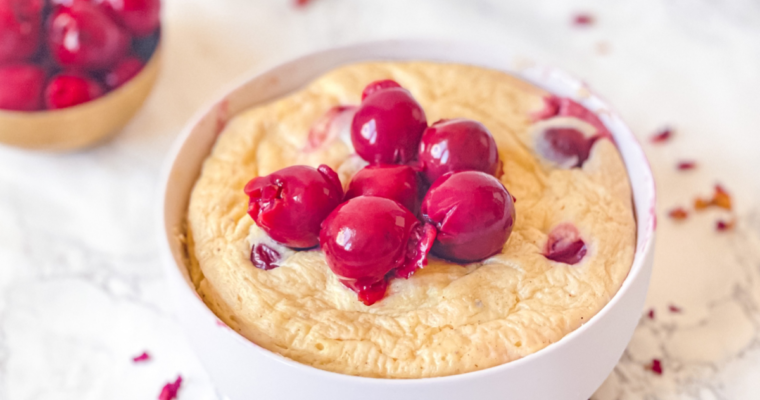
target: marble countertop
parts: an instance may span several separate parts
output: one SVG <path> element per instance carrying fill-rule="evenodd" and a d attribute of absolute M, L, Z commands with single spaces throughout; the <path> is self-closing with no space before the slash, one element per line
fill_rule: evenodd
<path fill-rule="evenodd" d="M 654 319 L 645 315 L 619 365 L 592 399 L 599 400 L 668 400 L 757 399 L 760 395 L 760 157 L 760 113 L 760 3 L 753 0 L 546 0 L 520 1 L 478 0 L 463 1 L 419 0 L 317 0 L 303 9 L 294 8 L 289 0 L 168 0 L 165 4 L 165 63 L 159 84 L 143 110 L 118 137 L 94 149 L 66 155 L 33 153 L 0 147 L 0 400 L 78 399 L 155 399 L 165 383 L 183 375 L 180 400 L 222 400 L 193 354 L 173 315 L 159 261 L 154 215 L 159 171 L 171 142 L 192 115 L 237 77 L 298 55 L 331 46 L 386 38 L 440 38 L 482 42 L 509 47 L 547 64 L 557 65 L 581 77 L 614 104 L 643 142 L 658 181 L 660 218 L 654 274 L 648 300 Z M 731 217 L 709 209 L 678 223 L 667 217 L 668 211 L 677 206 L 689 207 L 696 195 L 709 195 L 718 181 L 732 193 L 738 224 L 732 232 L 716 232 L 715 220 Z M 647 138 L 664 125 L 676 128 L 672 141 L 659 145 L 649 143 Z M 591 12 L 596 23 L 583 29 L 572 25 L 573 14 Z M 699 168 L 688 172 L 676 170 L 676 163 L 696 159 Z M 134 364 L 131 358 L 147 350 L 153 356 L 150 362 Z M 660 376 L 646 367 L 655 359 L 661 360 L 663 372 Z"/>

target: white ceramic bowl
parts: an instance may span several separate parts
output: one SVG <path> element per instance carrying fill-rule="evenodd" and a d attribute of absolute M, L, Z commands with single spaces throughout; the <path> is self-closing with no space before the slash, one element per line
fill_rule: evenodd
<path fill-rule="evenodd" d="M 220 391 L 231 399 L 332 400 L 354 399 L 379 400 L 529 399 L 587 400 L 610 373 L 627 345 L 640 318 L 648 287 L 653 259 L 655 188 L 651 171 L 641 148 L 629 129 L 604 101 L 592 94 L 583 83 L 556 69 L 537 66 L 504 50 L 444 42 L 412 41 L 387 41 L 357 45 L 318 52 L 275 67 L 244 82 L 200 114 L 179 137 L 168 160 L 160 209 L 163 258 L 171 291 L 176 302 L 178 316 L 198 355 Z M 182 231 L 190 193 L 202 164 L 227 120 L 241 111 L 288 94 L 339 65 L 368 60 L 424 60 L 471 64 L 506 71 L 558 95 L 571 97 L 597 113 L 613 135 L 621 151 L 632 184 L 638 225 L 636 254 L 631 271 L 617 295 L 591 320 L 559 341 L 536 353 L 512 362 L 484 370 L 448 377 L 402 380 L 363 378 L 328 372 L 298 363 L 257 346 L 222 324 L 201 300 L 192 287 L 183 260 L 184 249 L 177 237 Z"/>

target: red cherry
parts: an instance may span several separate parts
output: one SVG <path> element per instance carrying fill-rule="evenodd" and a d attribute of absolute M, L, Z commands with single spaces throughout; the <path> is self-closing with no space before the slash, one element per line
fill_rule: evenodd
<path fill-rule="evenodd" d="M 43 69 L 37 66 L 30 64 L 16 64 L 3 67 L 0 67 L 0 109 L 19 111 L 34 111 L 42 108 L 42 94 L 45 83 L 46 75 Z"/>
<path fill-rule="evenodd" d="M 381 80 L 375 81 L 371 83 L 366 86 L 362 93 L 362 100 L 366 99 L 370 95 L 378 91 L 390 88 L 401 88 L 401 86 L 396 82 L 392 80 L 388 79 L 389 80 Z"/>
<path fill-rule="evenodd" d="M 431 187 L 423 200 L 421 211 L 424 219 L 437 227 L 438 235 L 432 251 L 437 256 L 457 262 L 471 262 L 484 259 L 500 252 L 510 236 L 515 220 L 515 211 L 512 197 L 497 178 L 479 171 L 467 171 L 447 174 L 438 179 Z"/>
<path fill-rule="evenodd" d="M 442 175 L 449 172 L 471 170 L 481 171 L 491 175 L 496 175 L 500 164 L 498 150 L 494 139 L 490 132 L 480 123 L 472 120 L 457 118 L 458 119 L 443 120 L 436 122 L 425 130 L 420 143 L 419 158 L 421 170 L 428 183 L 433 183 Z"/>
<path fill-rule="evenodd" d="M 575 226 L 570 223 L 565 223 L 557 226 L 551 231 L 548 237 L 544 254 L 547 259 L 554 261 L 572 265 L 576 264 L 582 260 L 587 252 L 585 242 L 581 239 L 580 234 Z"/>
<path fill-rule="evenodd" d="M 43 2 L 39 0 L 0 0 L 0 63 L 20 61 L 26 60 L 36 53 L 39 46 L 42 29 L 42 16 Z"/>
<path fill-rule="evenodd" d="M 393 87 L 374 92 L 363 100 L 352 121 L 351 134 L 352 142 L 357 154 L 370 163 L 401 164 L 409 162 L 415 158 L 421 135 L 427 125 L 424 111 L 407 90 Z"/>
<path fill-rule="evenodd" d="M 273 239 L 291 248 L 310 248 L 316 246 L 319 241 L 320 224 L 331 211 L 341 203 L 343 192 L 338 176 L 331 168 L 323 164 L 317 169 L 307 166 L 298 165 L 285 168 L 269 175 L 255 178 L 246 185 L 245 192 L 250 198 L 248 214 Z"/>
<path fill-rule="evenodd" d="M 143 37 L 151 34 L 160 26 L 160 14 L 161 4 L 160 0 L 95 0 L 103 9 L 107 10 L 109 15 L 132 33 L 135 37 Z"/>
<path fill-rule="evenodd" d="M 77 73 L 63 73 L 56 76 L 50 81 L 45 89 L 44 96 L 47 109 L 60 109 L 75 106 L 95 99 L 102 96 L 104 93 L 102 86 L 95 80 Z"/>
<path fill-rule="evenodd" d="M 598 136 L 588 138 L 581 132 L 573 128 L 546 128 L 536 142 L 536 151 L 545 158 L 567 168 L 581 167 L 588 158 L 592 147 Z"/>
<path fill-rule="evenodd" d="M 435 238 L 435 228 L 428 224 L 423 225 L 411 212 L 393 200 L 377 197 L 360 196 L 340 205 L 324 220 L 320 234 L 320 244 L 331 269 L 347 287 L 367 297 L 375 298 L 368 293 L 379 291 L 378 283 L 386 279 L 391 273 L 405 278 L 426 264 L 426 256 Z"/>
<path fill-rule="evenodd" d="M 418 209 L 419 198 L 417 174 L 411 167 L 404 165 L 371 165 L 362 169 L 354 175 L 350 183 L 344 200 L 349 200 L 356 197 L 363 196 L 372 196 L 385 198 L 393 200 L 404 206 L 410 211 L 416 213 Z"/>
<path fill-rule="evenodd" d="M 107 68 L 113 65 L 122 58 L 128 49 L 130 40 L 128 35 L 100 9 L 84 0 L 72 0 L 70 4 L 57 6 L 48 23 L 48 45 L 53 56 L 60 65 L 67 67 L 90 69 L 98 69 Z"/>
<path fill-rule="evenodd" d="M 107 87 L 112 90 L 122 85 L 137 75 L 143 69 L 143 63 L 139 58 L 131 56 L 120 60 L 111 70 L 107 71 L 104 77 L 104 80 Z"/>

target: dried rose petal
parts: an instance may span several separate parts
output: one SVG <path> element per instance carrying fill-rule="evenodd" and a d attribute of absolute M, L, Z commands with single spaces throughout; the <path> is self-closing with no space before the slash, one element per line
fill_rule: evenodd
<path fill-rule="evenodd" d="M 577 13 L 573 18 L 573 23 L 575 26 L 582 27 L 587 27 L 593 25 L 595 21 L 595 19 L 592 14 L 586 13 Z"/>
<path fill-rule="evenodd" d="M 736 220 L 732 219 L 731 221 L 719 220 L 716 224 L 716 229 L 719 231 L 726 231 L 733 230 L 736 224 Z"/>
<path fill-rule="evenodd" d="M 678 163 L 677 168 L 679 170 L 692 170 L 696 168 L 697 166 L 696 162 L 692 161 L 683 161 Z"/>
<path fill-rule="evenodd" d="M 730 211 L 732 208 L 732 202 L 731 197 L 725 189 L 719 184 L 717 184 L 714 189 L 714 193 L 712 199 L 707 200 L 703 198 L 697 198 L 694 205 L 697 210 L 701 210 L 709 207 L 714 206 L 725 209 Z"/>
<path fill-rule="evenodd" d="M 655 311 L 654 309 L 650 309 L 647 314 L 647 315 L 650 320 L 654 320 L 655 316 Z"/>
<path fill-rule="evenodd" d="M 731 197 L 720 184 L 715 186 L 715 194 L 713 200 L 713 204 L 719 207 L 723 208 L 727 210 L 731 210 L 732 208 Z"/>
<path fill-rule="evenodd" d="M 151 360 L 151 356 L 146 352 L 143 352 L 143 353 L 135 357 L 133 357 L 133 362 L 136 363 L 145 362 Z"/>
<path fill-rule="evenodd" d="M 661 360 L 660 360 L 656 358 L 651 361 L 651 363 L 644 367 L 648 370 L 649 370 L 658 375 L 662 375 L 663 372 Z"/>
<path fill-rule="evenodd" d="M 683 311 L 682 308 L 679 307 L 674 305 L 669 305 L 668 308 L 671 313 L 680 313 Z"/>
<path fill-rule="evenodd" d="M 172 400 L 177 398 L 177 394 L 179 390 L 182 383 L 182 378 L 180 374 L 174 382 L 169 382 L 163 387 L 161 392 L 158 397 L 158 400 Z"/>
<path fill-rule="evenodd" d="M 659 132 L 653 136 L 652 135 L 651 142 L 654 143 L 662 143 L 667 141 L 672 137 L 673 133 L 672 129 L 668 128 L 664 128 Z"/>
<path fill-rule="evenodd" d="M 687 218 L 688 216 L 688 212 L 683 208 L 681 206 L 670 211 L 668 215 L 673 219 L 676 220 L 683 220 Z"/>

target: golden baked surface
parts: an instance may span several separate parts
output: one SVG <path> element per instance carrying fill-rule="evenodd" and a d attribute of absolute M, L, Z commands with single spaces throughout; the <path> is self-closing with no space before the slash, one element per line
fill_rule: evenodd
<path fill-rule="evenodd" d="M 613 297 L 628 274 L 634 256 L 635 224 L 627 175 L 615 146 L 608 140 L 598 140 L 582 169 L 555 169 L 533 151 L 531 114 L 541 109 L 545 92 L 506 74 L 476 67 L 422 62 L 402 63 L 378 63 L 353 64 L 333 71 L 293 95 L 240 114 L 229 122 L 206 162 L 191 196 L 188 214 L 190 273 L 199 294 L 220 319 L 254 343 L 304 364 L 339 373 L 371 377 L 408 378 L 443 376 L 483 369 L 524 357 L 557 341 L 589 320 Z M 494 135 L 505 170 L 502 182 L 517 199 L 515 228 L 502 253 L 477 264 L 462 266 L 431 258 L 428 266 L 409 279 L 392 279 L 387 298 L 367 308 L 334 277 L 319 250 L 290 253 L 282 266 L 268 272 L 254 268 L 249 260 L 249 235 L 259 231 L 246 213 L 248 200 L 242 189 L 250 179 L 297 163 L 315 166 L 324 163 L 336 169 L 350 156 L 350 146 L 338 139 L 315 151 L 305 152 L 309 127 L 333 105 L 359 103 L 363 87 L 372 80 L 394 78 L 422 104 L 430 123 L 442 118 L 466 117 L 482 122 Z M 589 249 L 581 263 L 572 266 L 547 260 L 542 254 L 550 229 L 566 221 L 576 224 Z"/>

